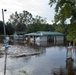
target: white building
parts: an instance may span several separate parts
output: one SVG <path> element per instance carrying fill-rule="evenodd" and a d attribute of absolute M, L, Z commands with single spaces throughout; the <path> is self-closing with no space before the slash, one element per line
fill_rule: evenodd
<path fill-rule="evenodd" d="M 29 33 L 25 35 L 30 37 L 30 41 L 32 37 L 32 41 L 39 42 L 50 42 L 59 43 L 63 43 L 64 41 L 64 34 L 57 32 L 53 32 L 43 31 L 39 31 L 35 33 Z"/>

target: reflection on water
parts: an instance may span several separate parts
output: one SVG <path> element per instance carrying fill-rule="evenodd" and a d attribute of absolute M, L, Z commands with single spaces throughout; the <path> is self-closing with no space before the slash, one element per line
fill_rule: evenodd
<path fill-rule="evenodd" d="M 47 47 L 48 46 L 50 47 L 50 46 L 64 45 L 64 43 L 62 41 L 58 41 L 54 43 L 54 42 L 47 42 L 47 41 L 42 42 L 42 41 L 38 41 L 33 43 L 33 45 L 42 46 L 42 47 Z M 32 43 L 31 43 L 32 44 Z"/>
<path fill-rule="evenodd" d="M 35 49 L 33 50 L 39 51 L 39 50 L 42 52 L 36 55 L 30 56 L 26 56 L 17 58 L 13 58 L 8 55 L 7 58 L 7 64 L 6 75 L 75 75 L 76 65 L 76 60 L 75 62 L 76 54 L 76 50 L 74 49 L 73 49 L 70 51 L 68 51 L 67 47 L 63 46 L 50 46 L 52 47 L 48 46 L 50 47 L 45 46 L 45 47 L 34 45 L 35 46 L 30 46 L 28 47 Z M 4 60 L 4 57 L 3 57 L 1 58 L 0 59 L 0 63 L 1 67 L 0 68 L 0 72 L 3 72 L 3 67 L 2 67 L 4 63 L 3 64 Z M 69 55 L 66 54 L 71 54 L 67 52 L 72 52 L 72 54 L 70 58 Z"/>
<path fill-rule="evenodd" d="M 71 54 L 75 55 L 71 52 L 73 52 L 73 50 L 76 50 L 71 47 L 68 47 L 66 53 L 66 61 L 65 65 L 67 65 L 65 67 L 57 68 L 52 69 L 52 75 L 76 75 L 76 65 L 75 58 L 71 56 L 73 55 Z"/>
<path fill-rule="evenodd" d="M 0 58 L 4 57 L 3 56 L 3 53 L 0 49 Z"/>

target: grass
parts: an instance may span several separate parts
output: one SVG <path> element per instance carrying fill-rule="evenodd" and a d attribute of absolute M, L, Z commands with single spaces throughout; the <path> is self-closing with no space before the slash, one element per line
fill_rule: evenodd
<path fill-rule="evenodd" d="M 18 72 L 23 73 L 26 75 L 30 75 L 32 74 L 28 74 L 25 70 L 22 70 Z"/>

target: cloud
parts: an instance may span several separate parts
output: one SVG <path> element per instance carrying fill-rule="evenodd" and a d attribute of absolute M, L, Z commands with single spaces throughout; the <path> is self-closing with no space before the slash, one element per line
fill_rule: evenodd
<path fill-rule="evenodd" d="M 24 10 L 26 10 L 33 14 L 33 16 L 39 15 L 40 16 L 44 18 L 47 18 L 47 20 L 50 24 L 51 20 L 55 19 L 54 18 L 54 7 L 52 8 L 50 8 L 49 4 L 48 6 L 49 0 L 1 0 L 0 3 L 0 9 L 5 8 L 8 10 L 5 15 L 7 16 L 5 16 L 6 18 L 6 22 L 9 17 L 9 15 L 10 15 L 16 11 L 21 12 Z M 0 16 L 1 16 L 1 10 L 0 12 Z M 1 19 L 2 18 L 0 18 L 0 19 Z"/>

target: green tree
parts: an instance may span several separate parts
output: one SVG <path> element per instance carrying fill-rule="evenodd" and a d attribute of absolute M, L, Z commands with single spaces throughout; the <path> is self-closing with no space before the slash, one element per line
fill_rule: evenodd
<path fill-rule="evenodd" d="M 33 23 L 36 23 L 40 24 L 38 23 L 42 24 L 46 24 L 47 23 L 46 18 L 43 19 L 42 17 L 37 15 L 33 20 Z"/>
<path fill-rule="evenodd" d="M 28 24 L 31 24 L 33 20 L 32 14 L 27 11 L 22 11 L 24 12 L 20 13 L 15 12 L 14 14 L 10 15 L 9 23 L 11 23 L 16 31 L 26 31 Z"/>
<path fill-rule="evenodd" d="M 14 29 L 11 24 L 7 22 L 5 25 L 6 33 L 7 34 L 9 35 L 14 33 Z M 4 34 L 4 30 L 3 23 L 4 22 L 0 21 L 0 33 L 1 35 Z"/>
<path fill-rule="evenodd" d="M 51 7 L 53 4 L 56 4 L 55 11 L 56 13 L 54 19 L 55 17 L 55 23 L 58 24 L 58 23 L 63 25 L 63 26 L 65 30 L 66 24 L 66 20 L 69 19 L 70 19 L 70 24 L 68 30 L 68 38 L 71 42 L 71 40 L 74 41 L 72 40 L 76 39 L 75 35 L 76 29 L 76 25 L 75 27 L 76 21 L 76 0 L 50 0 L 50 2 L 49 3 Z M 69 39 L 73 37 L 72 36 L 75 36 L 72 38 L 74 39 Z M 70 34 L 71 36 L 69 36 Z M 71 33 L 72 33 L 72 34 L 71 35 Z"/>
<path fill-rule="evenodd" d="M 6 33 L 9 35 L 13 34 L 15 31 L 12 25 L 10 25 L 12 24 L 7 22 L 6 25 Z"/>
<path fill-rule="evenodd" d="M 4 34 L 3 23 L 4 22 L 0 21 L 0 34 Z"/>
<path fill-rule="evenodd" d="M 42 24 L 46 24 L 46 19 L 44 19 L 40 16 L 37 15 L 33 20 L 33 23 L 28 25 L 27 30 L 27 32 L 35 32 L 44 30 L 44 25 Z"/>
<path fill-rule="evenodd" d="M 60 23 L 58 24 L 53 24 L 53 26 L 55 30 L 55 31 L 63 33 L 66 35 L 67 33 L 68 28 L 68 24 L 64 24 L 64 25 Z"/>
<path fill-rule="evenodd" d="M 27 29 L 28 34 L 29 33 L 31 32 L 44 31 L 54 31 L 55 30 L 53 26 L 49 24 L 39 24 L 36 23 L 29 25 Z"/>
<path fill-rule="evenodd" d="M 54 27 L 51 25 L 47 24 L 47 22 L 45 18 L 44 19 L 40 16 L 37 15 L 34 19 L 32 24 L 28 25 L 27 30 L 28 33 L 31 32 L 44 31 L 54 31 Z"/>

